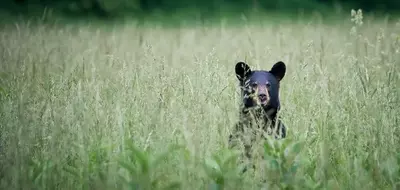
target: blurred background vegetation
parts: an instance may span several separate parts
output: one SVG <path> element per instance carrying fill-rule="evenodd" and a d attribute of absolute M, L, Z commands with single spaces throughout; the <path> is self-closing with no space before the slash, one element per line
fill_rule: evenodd
<path fill-rule="evenodd" d="M 317 11 L 322 14 L 336 15 L 341 14 L 349 15 L 350 9 L 362 9 L 364 13 L 372 12 L 377 13 L 396 13 L 400 8 L 400 0 L 10 0 L 2 3 L 0 13 L 3 19 L 7 16 L 39 16 L 44 14 L 53 16 L 61 16 L 71 18 L 92 18 L 109 19 L 125 17 L 143 18 L 147 16 L 162 15 L 161 17 L 167 17 L 172 15 L 181 14 L 179 17 L 202 19 L 213 18 L 228 15 L 233 16 L 248 13 L 281 13 L 298 15 L 300 13 L 304 14 L 313 13 Z"/>

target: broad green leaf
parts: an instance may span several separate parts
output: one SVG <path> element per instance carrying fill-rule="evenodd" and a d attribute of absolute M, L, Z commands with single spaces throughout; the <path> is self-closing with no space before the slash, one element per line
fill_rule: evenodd
<path fill-rule="evenodd" d="M 282 146 L 281 144 L 282 150 L 286 150 L 286 149 L 289 145 L 290 144 L 293 142 L 293 139 L 289 137 L 290 138 L 282 139 L 283 141 Z"/>
<path fill-rule="evenodd" d="M 224 154 L 218 155 L 219 154 L 214 154 L 212 157 L 214 161 L 215 161 L 218 166 L 221 166 L 223 161 L 222 160 L 221 158 L 223 158 Z"/>
<path fill-rule="evenodd" d="M 145 154 L 147 153 L 140 150 L 132 143 L 128 143 L 129 151 L 130 149 L 133 153 L 133 155 L 136 159 L 137 157 L 136 162 L 137 160 L 140 166 L 142 174 L 143 173 L 149 173 L 149 160 L 147 155 Z"/>
<path fill-rule="evenodd" d="M 296 173 L 299 167 L 298 165 L 294 165 L 290 167 L 290 172 L 292 173 Z"/>
<path fill-rule="evenodd" d="M 180 182 L 174 181 L 175 182 L 171 182 L 167 185 L 165 185 L 167 186 L 162 189 L 167 190 L 179 189 L 181 188 L 181 184 Z"/>
<path fill-rule="evenodd" d="M 219 184 L 215 183 L 211 183 L 209 186 L 209 190 L 222 190 L 223 188 L 224 187 Z"/>
<path fill-rule="evenodd" d="M 271 143 L 268 141 L 267 140 L 264 144 L 264 154 L 269 156 L 273 156 L 274 147 L 273 147 L 272 143 Z"/>
<path fill-rule="evenodd" d="M 332 179 L 331 179 L 329 180 L 328 181 L 328 186 L 327 184 L 328 188 L 326 189 L 331 190 L 340 190 L 341 189 L 336 181 Z"/>
<path fill-rule="evenodd" d="M 289 185 L 287 183 L 281 182 L 280 185 L 280 189 L 288 189 Z"/>
<path fill-rule="evenodd" d="M 142 186 L 134 181 L 130 181 L 129 184 L 130 189 L 133 190 L 137 190 L 144 189 L 140 187 Z"/>
<path fill-rule="evenodd" d="M 273 140 L 273 141 L 275 152 L 282 152 L 281 141 L 277 140 Z"/>
<path fill-rule="evenodd" d="M 210 159 L 206 159 L 203 165 L 204 168 L 206 173 L 208 176 L 210 178 L 216 182 L 217 181 L 221 178 L 222 178 L 222 174 L 220 168 L 216 162 L 214 160 Z"/>
<path fill-rule="evenodd" d="M 305 178 L 306 181 L 304 182 L 307 184 L 305 184 L 308 189 L 317 189 L 321 184 L 319 181 L 318 183 L 316 182 L 308 176 L 308 177 Z"/>
<path fill-rule="evenodd" d="M 124 176 L 120 175 L 119 174 L 118 179 L 120 179 L 125 185 L 129 185 L 129 182 Z"/>
<path fill-rule="evenodd" d="M 5 90 L 0 86 L 0 95 L 4 95 L 5 94 Z"/>
<path fill-rule="evenodd" d="M 222 170 L 230 169 L 228 168 L 231 166 L 237 166 L 237 162 L 236 164 L 238 157 L 238 155 L 232 152 L 229 152 L 227 155 L 227 157 L 222 164 Z"/>
<path fill-rule="evenodd" d="M 43 171 L 39 173 L 38 174 L 34 179 L 34 184 L 39 184 L 39 182 L 41 179 L 43 175 Z"/>
<path fill-rule="evenodd" d="M 277 159 L 273 159 L 269 161 L 270 165 L 270 169 L 275 170 L 279 170 L 280 166 L 280 165 Z"/>
<path fill-rule="evenodd" d="M 157 186 L 157 183 L 158 185 L 161 181 L 165 181 L 166 177 L 165 174 L 160 174 L 158 175 L 152 179 L 151 184 L 151 185 L 153 188 Z"/>
<path fill-rule="evenodd" d="M 131 175 L 136 174 L 138 174 L 139 173 L 137 169 L 138 168 L 133 167 L 132 164 L 130 164 L 124 161 L 118 161 L 119 165 L 125 169 L 128 170 Z"/>
<path fill-rule="evenodd" d="M 73 167 L 69 166 L 65 166 L 64 168 L 63 166 L 63 170 L 77 178 L 80 178 L 79 170 Z"/>
<path fill-rule="evenodd" d="M 205 161 L 205 163 L 207 167 L 215 169 L 215 170 L 220 172 L 221 169 L 217 162 L 213 159 L 206 158 Z"/>
<path fill-rule="evenodd" d="M 400 165 L 400 152 L 398 153 L 397 154 L 397 164 Z"/>
<path fill-rule="evenodd" d="M 163 159 L 169 155 L 167 154 L 169 154 L 180 149 L 182 147 L 178 146 L 171 146 L 164 152 L 160 153 L 160 154 L 156 156 L 158 157 L 153 158 L 150 164 L 153 168 L 156 168 L 158 166 L 162 159 Z"/>
<path fill-rule="evenodd" d="M 291 151 L 292 152 L 296 154 L 296 155 L 300 153 L 304 145 L 304 142 L 297 142 L 292 146 Z"/>

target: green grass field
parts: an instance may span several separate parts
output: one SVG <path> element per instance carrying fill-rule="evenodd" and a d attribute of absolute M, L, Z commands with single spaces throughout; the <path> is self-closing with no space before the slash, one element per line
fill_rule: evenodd
<path fill-rule="evenodd" d="M 317 19 L 301 22 L 287 22 L 279 24 L 253 23 L 233 26 L 222 24 L 170 28 L 149 24 L 145 27 L 127 23 L 113 26 L 58 24 L 54 25 L 19 22 L 3 25 L 0 31 L 0 189 L 77 189 L 315 189 L 400 189 L 400 95 L 400 24 L 379 19 L 364 19 L 362 26 L 351 22 L 349 18 L 331 25 Z M 287 66 L 287 73 L 281 84 L 281 115 L 288 128 L 288 139 L 276 141 L 272 139 L 259 146 L 260 154 L 266 155 L 265 159 L 254 159 L 259 168 L 240 175 L 236 152 L 227 150 L 228 136 L 238 118 L 239 104 L 238 82 L 234 73 L 235 62 L 245 61 L 254 68 L 269 69 L 276 61 L 284 61 Z"/>

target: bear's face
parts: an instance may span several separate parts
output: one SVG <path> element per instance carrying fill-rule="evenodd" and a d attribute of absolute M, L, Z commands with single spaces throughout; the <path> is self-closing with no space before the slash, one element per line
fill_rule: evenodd
<path fill-rule="evenodd" d="M 240 82 L 240 85 L 242 89 L 242 95 L 243 101 L 245 108 L 260 106 L 264 108 L 273 108 L 278 111 L 280 107 L 279 96 L 279 87 L 280 81 L 284 78 L 286 71 L 286 65 L 282 62 L 278 62 L 273 65 L 270 71 L 264 70 L 256 70 L 252 71 L 249 65 L 243 62 L 238 62 L 235 67 L 235 72 L 237 77 Z"/>

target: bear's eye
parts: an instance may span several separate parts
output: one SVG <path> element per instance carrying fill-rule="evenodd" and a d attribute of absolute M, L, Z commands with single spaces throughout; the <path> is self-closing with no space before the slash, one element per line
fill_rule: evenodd
<path fill-rule="evenodd" d="M 268 81 L 266 84 L 266 85 L 268 89 L 271 85 Z"/>
<path fill-rule="evenodd" d="M 257 87 L 257 83 L 255 82 L 251 84 L 252 89 L 253 88 L 256 88 Z"/>

